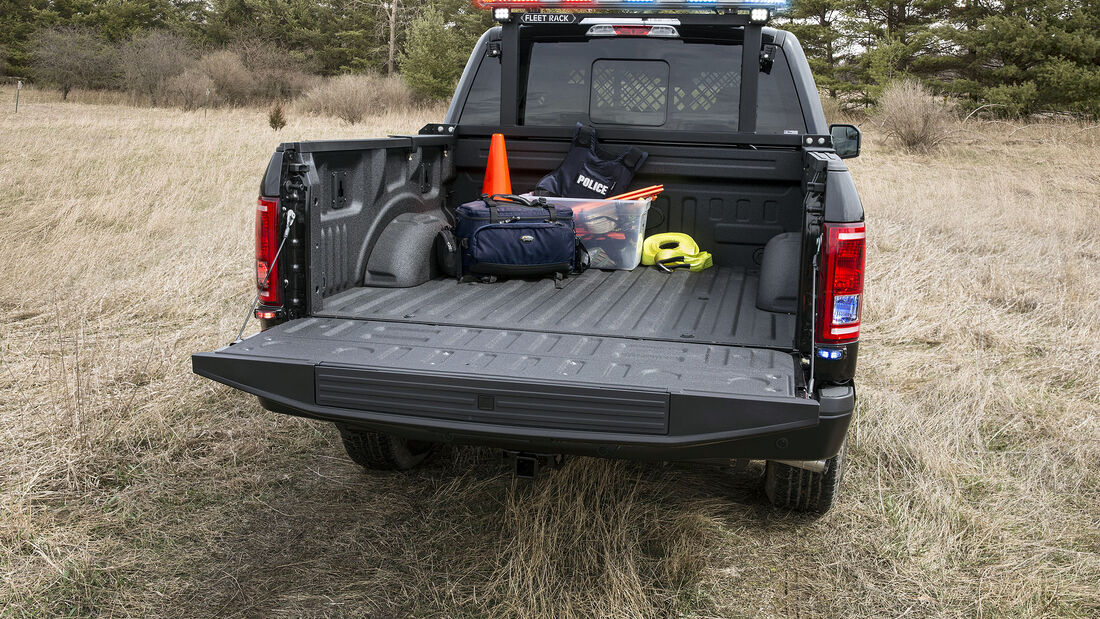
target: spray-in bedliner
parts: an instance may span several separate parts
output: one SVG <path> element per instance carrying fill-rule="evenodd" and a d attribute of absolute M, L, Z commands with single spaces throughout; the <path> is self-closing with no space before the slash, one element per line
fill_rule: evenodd
<path fill-rule="evenodd" d="M 627 271 L 590 270 L 568 279 L 564 288 L 557 289 L 552 279 L 502 281 L 493 283 L 459 283 L 453 279 L 437 279 L 412 288 L 354 288 L 325 299 L 323 308 L 313 313 L 318 316 L 525 330 L 545 332 L 764 347 L 790 349 L 793 345 L 796 324 L 793 315 L 761 311 L 755 305 L 759 275 L 741 268 L 717 267 L 698 273 L 679 271 L 669 274 L 643 268 Z"/>

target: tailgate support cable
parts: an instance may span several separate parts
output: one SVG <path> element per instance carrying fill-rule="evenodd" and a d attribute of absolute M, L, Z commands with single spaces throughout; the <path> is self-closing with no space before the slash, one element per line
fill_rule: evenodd
<path fill-rule="evenodd" d="M 242 341 L 242 337 L 247 325 L 257 308 L 260 298 L 261 292 L 267 285 L 273 269 L 269 268 L 263 282 L 259 285 L 259 289 L 251 304 L 247 315 L 235 339 L 231 344 L 236 344 Z M 279 258 L 286 242 L 290 235 L 291 227 L 295 220 L 296 214 L 293 209 L 287 209 L 286 224 L 283 237 L 278 247 L 272 262 L 273 265 L 278 263 Z"/>
<path fill-rule="evenodd" d="M 814 286 L 811 303 L 811 343 L 810 366 L 810 372 L 808 384 L 808 394 L 811 399 L 813 397 L 815 380 L 814 379 L 816 352 L 817 292 L 817 286 L 819 266 L 819 257 L 821 253 L 822 240 L 823 235 L 817 237 L 812 269 L 814 274 L 813 285 Z"/>

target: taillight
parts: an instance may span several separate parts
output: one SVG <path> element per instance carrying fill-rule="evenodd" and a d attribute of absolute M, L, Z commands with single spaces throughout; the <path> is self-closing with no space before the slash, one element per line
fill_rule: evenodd
<path fill-rule="evenodd" d="M 822 248 L 822 292 L 818 300 L 818 325 L 816 337 L 818 342 L 834 344 L 852 342 L 859 339 L 865 260 L 865 224 L 825 224 L 825 241 Z"/>
<path fill-rule="evenodd" d="M 281 305 L 281 288 L 279 284 L 279 277 L 278 266 L 274 259 L 277 251 L 278 205 L 278 199 L 267 199 L 260 197 L 257 203 L 255 223 L 255 241 L 256 281 L 259 294 L 260 303 L 270 305 Z"/>

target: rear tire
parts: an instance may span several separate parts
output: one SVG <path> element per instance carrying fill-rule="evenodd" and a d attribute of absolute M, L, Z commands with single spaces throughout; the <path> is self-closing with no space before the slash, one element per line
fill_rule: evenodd
<path fill-rule="evenodd" d="M 435 444 L 425 442 L 413 441 L 388 434 L 356 429 L 341 424 L 337 424 L 346 451 L 350 459 L 366 469 L 393 471 L 406 471 L 419 465 L 430 453 Z"/>
<path fill-rule="evenodd" d="M 834 504 L 844 472 L 846 446 L 845 442 L 838 454 L 832 458 L 826 460 L 824 472 L 819 473 L 773 461 L 766 462 L 765 481 L 765 491 L 769 500 L 774 506 L 801 512 L 826 513 Z"/>

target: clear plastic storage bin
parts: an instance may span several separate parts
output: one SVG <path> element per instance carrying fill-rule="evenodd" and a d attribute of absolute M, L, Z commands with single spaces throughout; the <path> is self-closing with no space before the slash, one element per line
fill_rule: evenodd
<path fill-rule="evenodd" d="M 546 197 L 549 203 L 567 206 L 573 209 L 577 237 L 590 255 L 590 268 L 624 270 L 632 270 L 640 264 L 642 252 L 642 244 L 645 237 L 647 212 L 651 204 L 651 200 L 608 200 Z"/>

